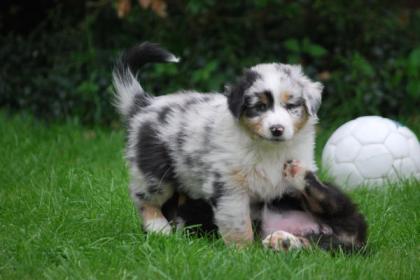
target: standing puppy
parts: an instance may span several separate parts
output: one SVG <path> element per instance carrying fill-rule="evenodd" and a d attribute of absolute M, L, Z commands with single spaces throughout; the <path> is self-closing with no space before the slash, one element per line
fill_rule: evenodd
<path fill-rule="evenodd" d="M 176 193 L 181 193 L 193 199 L 203 199 L 211 205 L 219 232 L 226 243 L 245 244 L 253 240 L 251 210 L 256 204 L 282 196 L 289 184 L 281 171 L 288 159 L 296 159 L 309 170 L 316 170 L 313 157 L 314 145 L 314 126 L 317 120 L 316 113 L 321 101 L 322 85 L 307 78 L 302 72 L 300 67 L 275 63 L 257 65 L 244 71 L 243 75 L 224 94 L 218 93 L 205 94 L 192 91 L 185 91 L 159 97 L 153 97 L 147 94 L 133 75 L 134 70 L 146 63 L 153 62 L 178 62 L 177 58 L 156 44 L 144 43 L 125 52 L 113 73 L 114 83 L 117 93 L 117 107 L 126 120 L 128 130 L 127 157 L 130 166 L 131 180 L 130 189 L 147 232 L 171 233 L 171 226 L 162 213 L 162 205 Z"/>

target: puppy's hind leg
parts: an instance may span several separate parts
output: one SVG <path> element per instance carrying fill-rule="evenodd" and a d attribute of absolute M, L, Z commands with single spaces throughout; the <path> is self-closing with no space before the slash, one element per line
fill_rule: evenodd
<path fill-rule="evenodd" d="M 357 207 L 346 194 L 336 187 L 330 184 L 321 182 L 312 172 L 306 172 L 305 179 L 306 184 L 304 192 L 304 201 L 307 208 L 316 215 L 321 222 L 326 224 L 333 229 L 334 234 L 329 236 L 321 236 L 318 238 L 320 246 L 329 249 L 335 249 L 340 247 L 348 252 L 354 249 L 360 249 L 366 244 L 367 228 L 367 224 L 363 215 L 358 211 Z"/>
<path fill-rule="evenodd" d="M 301 191 L 303 204 L 306 209 L 317 217 L 321 224 L 327 224 L 334 232 L 330 235 L 322 234 L 318 236 L 307 236 L 311 239 L 319 241 L 319 245 L 326 249 L 334 249 L 340 247 L 344 249 L 359 249 L 365 245 L 367 232 L 367 225 L 363 215 L 359 213 L 356 206 L 346 194 L 336 187 L 330 184 L 321 182 L 317 176 L 312 172 L 305 169 L 296 161 L 291 161 L 285 164 L 285 177 Z"/>
<path fill-rule="evenodd" d="M 138 177 L 137 178 L 133 178 L 130 186 L 132 198 L 136 206 L 142 221 L 143 229 L 149 233 L 155 233 L 170 234 L 172 230 L 168 221 L 162 213 L 161 208 L 164 203 L 173 195 L 174 191 L 172 186 L 165 184 L 155 185 L 152 180 L 142 180 L 141 183 Z"/>

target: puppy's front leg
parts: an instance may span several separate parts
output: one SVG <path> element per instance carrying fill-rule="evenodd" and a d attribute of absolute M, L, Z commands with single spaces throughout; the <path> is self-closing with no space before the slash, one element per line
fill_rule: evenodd
<path fill-rule="evenodd" d="M 250 211 L 249 198 L 247 194 L 243 192 L 237 192 L 231 191 L 229 192 L 219 193 L 218 197 L 214 197 L 211 201 L 215 215 L 215 222 L 223 239 L 226 244 L 233 244 L 242 247 L 249 244 L 253 241 L 253 233 L 250 215 Z"/>

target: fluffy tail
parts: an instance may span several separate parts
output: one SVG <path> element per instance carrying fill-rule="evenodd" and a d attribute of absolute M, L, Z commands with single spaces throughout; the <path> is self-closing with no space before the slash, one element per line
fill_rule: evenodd
<path fill-rule="evenodd" d="M 113 83 L 116 93 L 116 100 L 115 104 L 120 113 L 124 116 L 127 120 L 142 108 L 150 104 L 150 100 L 152 97 L 145 92 L 136 78 L 133 73 L 136 73 L 136 70 L 148 63 L 171 62 L 177 62 L 180 60 L 169 52 L 158 45 L 150 42 L 145 42 L 125 51 L 115 65 L 113 72 Z"/>

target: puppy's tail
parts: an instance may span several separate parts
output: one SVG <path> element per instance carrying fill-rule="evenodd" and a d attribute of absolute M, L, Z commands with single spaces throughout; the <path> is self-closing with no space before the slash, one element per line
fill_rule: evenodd
<path fill-rule="evenodd" d="M 115 105 L 121 114 L 127 119 L 131 118 L 135 114 L 142 108 L 150 104 L 151 96 L 146 93 L 141 86 L 134 75 L 139 68 L 148 63 L 174 62 L 178 62 L 179 58 L 162 48 L 157 44 L 146 42 L 135 46 L 125 51 L 115 65 L 113 72 L 113 84 L 116 92 Z"/>

